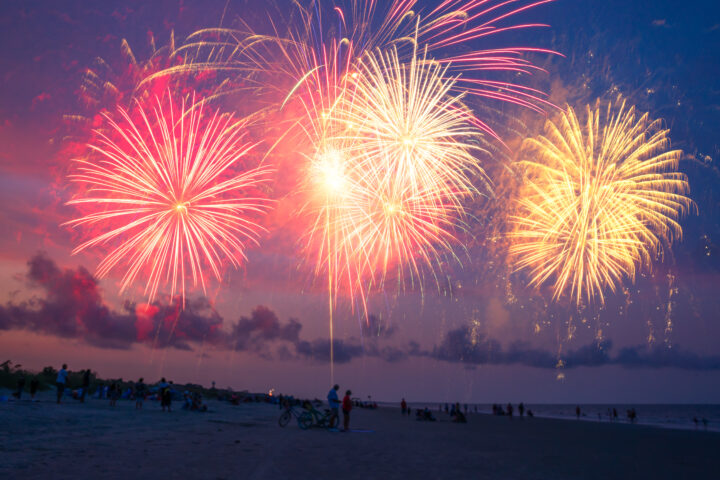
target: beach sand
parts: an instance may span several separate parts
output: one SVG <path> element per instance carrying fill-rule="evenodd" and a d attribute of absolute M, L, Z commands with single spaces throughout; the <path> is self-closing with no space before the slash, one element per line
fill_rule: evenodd
<path fill-rule="evenodd" d="M 85 405 L 72 401 L 59 405 L 52 402 L 52 393 L 45 392 L 38 404 L 27 401 L 0 403 L 0 478 L 55 479 L 88 477 L 107 479 L 177 478 L 222 479 L 483 479 L 718 479 L 717 455 L 720 450 L 720 434 L 711 432 L 672 430 L 644 426 L 533 418 L 522 419 L 469 414 L 469 424 L 453 424 L 442 414 L 437 422 L 420 422 L 400 414 L 399 409 L 353 410 L 351 427 L 357 431 L 347 433 L 318 430 L 301 431 L 294 421 L 284 429 L 277 425 L 278 407 L 265 404 L 244 404 L 237 406 L 210 400 L 208 414 L 179 410 L 163 414 L 156 402 L 146 401 L 143 411 L 134 411 L 134 402 L 120 401 L 114 410 L 105 400 L 89 399 Z"/>

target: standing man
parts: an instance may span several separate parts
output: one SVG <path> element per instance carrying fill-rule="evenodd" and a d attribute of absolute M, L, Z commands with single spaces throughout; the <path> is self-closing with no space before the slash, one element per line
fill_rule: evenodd
<path fill-rule="evenodd" d="M 329 392 L 327 398 L 329 406 L 331 413 L 329 421 L 329 428 L 335 428 L 335 422 L 339 420 L 339 411 L 338 413 L 340 403 L 337 391 L 339 390 L 339 385 L 335 384 Z"/>
<path fill-rule="evenodd" d="M 63 393 L 66 386 L 68 372 L 67 371 L 67 365 L 63 364 L 61 369 L 58 373 L 56 380 L 57 396 L 57 403 L 60 404 Z"/>

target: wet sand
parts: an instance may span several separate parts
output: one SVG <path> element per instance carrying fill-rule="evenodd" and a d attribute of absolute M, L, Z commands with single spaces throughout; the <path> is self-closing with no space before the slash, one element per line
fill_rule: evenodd
<path fill-rule="evenodd" d="M 274 406 L 263 404 L 232 405 L 210 401 L 208 414 L 179 410 L 163 414 L 156 402 L 146 401 L 143 411 L 134 411 L 134 402 L 120 401 L 114 410 L 107 401 L 90 399 L 86 404 L 71 402 L 60 405 L 51 402 L 51 393 L 44 393 L 42 402 L 32 403 L 28 401 L 0 403 L 0 478 L 47 479 L 81 478 L 90 475 L 101 479 L 181 478 L 218 479 L 459 479 L 717 479 L 717 454 L 720 450 L 720 433 L 663 429 L 643 426 L 565 420 L 508 418 L 469 414 L 469 424 L 453 424 L 442 414 L 437 422 L 419 422 L 392 409 L 353 410 L 351 428 L 361 431 L 346 433 L 317 430 L 301 431 L 295 422 L 282 429 L 276 424 L 280 411 Z"/>

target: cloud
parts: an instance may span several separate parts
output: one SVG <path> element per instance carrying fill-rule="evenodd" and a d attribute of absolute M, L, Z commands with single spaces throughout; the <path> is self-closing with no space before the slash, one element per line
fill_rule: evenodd
<path fill-rule="evenodd" d="M 316 361 L 316 362 L 325 363 L 330 361 L 330 347 L 331 343 L 329 339 L 317 339 L 313 341 L 299 341 L 295 346 L 296 352 L 299 357 Z M 348 363 L 357 357 L 363 356 L 364 352 L 362 347 L 359 343 L 349 342 L 339 339 L 332 340 L 333 352 L 333 359 L 335 363 L 340 364 Z"/>
<path fill-rule="evenodd" d="M 0 330 L 24 329 L 65 338 L 83 339 L 88 344 L 106 348 L 128 349 L 135 343 L 151 343 L 159 347 L 172 347 L 184 350 L 190 350 L 190 342 L 207 341 L 220 344 L 224 340 L 219 330 L 223 320 L 212 308 L 206 300 L 191 300 L 183 311 L 177 301 L 167 304 L 155 303 L 151 305 L 126 303 L 121 311 L 114 311 L 104 304 L 96 279 L 83 266 L 76 269 L 60 269 L 53 260 L 42 254 L 37 254 L 28 261 L 28 271 L 25 277 L 30 286 L 41 290 L 44 294 L 19 303 L 10 302 L 0 307 Z"/>
<path fill-rule="evenodd" d="M 374 314 L 370 314 L 366 321 L 361 322 L 362 332 L 363 336 L 367 338 L 381 338 L 379 337 L 387 338 L 391 337 L 396 331 L 396 326 L 390 325 L 387 321 L 383 321 L 382 317 Z"/>
<path fill-rule="evenodd" d="M 428 357 L 443 361 L 468 365 L 519 365 L 540 368 L 556 368 L 560 359 L 564 368 L 595 367 L 613 365 L 629 368 L 676 368 L 690 370 L 720 370 L 720 356 L 715 355 L 705 356 L 682 350 L 678 347 L 670 348 L 664 345 L 648 346 L 643 345 L 622 348 L 615 356 L 610 355 L 614 345 L 609 339 L 593 343 L 569 350 L 559 355 L 550 351 L 533 347 L 528 342 L 513 342 L 506 349 L 497 341 L 482 335 L 473 335 L 471 328 L 459 328 L 449 332 L 441 342 L 430 350 L 422 350 L 417 343 L 411 343 L 407 351 L 408 355 Z"/>
<path fill-rule="evenodd" d="M 0 330 L 23 329 L 64 338 L 76 339 L 101 348 L 128 349 L 136 344 L 190 351 L 201 345 L 209 345 L 219 349 L 246 351 L 264 359 L 301 360 L 327 364 L 331 357 L 331 342 L 328 338 L 301 339 L 302 325 L 296 318 L 281 322 L 275 312 L 267 306 L 259 305 L 247 316 L 242 316 L 236 321 L 226 321 L 205 298 L 189 299 L 183 308 L 179 300 L 138 304 L 127 301 L 119 311 L 105 306 L 97 281 L 85 268 L 63 269 L 44 254 L 37 254 L 28 261 L 28 271 L 24 278 L 28 285 L 43 293 L 18 303 L 11 300 L 0 307 Z M 504 347 L 499 341 L 475 332 L 470 326 L 449 331 L 439 344 L 427 349 L 412 341 L 403 346 L 385 344 L 384 340 L 392 336 L 396 329 L 377 316 L 371 314 L 362 328 L 363 338 L 336 339 L 332 340 L 332 356 L 335 363 L 346 364 L 360 357 L 375 358 L 391 363 L 415 357 L 424 357 L 446 362 L 463 364 L 467 368 L 482 365 L 517 365 L 547 369 L 556 368 L 560 359 L 565 369 L 614 365 L 630 368 L 676 368 L 701 371 L 720 370 L 720 356 L 705 356 L 664 345 L 624 347 L 612 356 L 613 344 L 609 339 L 565 351 L 560 355 L 519 340 Z"/>
<path fill-rule="evenodd" d="M 310 342 L 300 340 L 301 322 L 292 318 L 283 323 L 268 306 L 257 306 L 249 316 L 243 316 L 234 322 L 225 320 L 205 298 L 188 299 L 183 309 L 179 299 L 166 302 L 138 303 L 126 302 L 120 310 L 114 310 L 105 305 L 96 279 L 83 267 L 72 269 L 62 269 L 46 255 L 38 253 L 28 261 L 28 269 L 24 278 L 30 287 L 42 293 L 18 304 L 12 301 L 0 306 L 0 330 L 22 329 L 55 336 L 80 340 L 92 345 L 104 348 L 129 349 L 135 344 L 144 344 L 159 348 L 172 348 L 192 351 L 197 344 L 211 345 L 218 348 L 252 352 L 264 358 L 271 358 L 271 343 L 285 343 L 277 352 L 282 359 L 312 358 L 315 352 L 318 359 L 329 358 L 329 348 L 323 349 L 323 339 Z M 360 354 L 354 347 L 341 343 L 337 348 L 339 361 L 349 361 Z"/>
<path fill-rule="evenodd" d="M 229 339 L 236 349 L 243 349 L 251 345 L 278 340 L 282 340 L 295 343 L 299 340 L 299 336 L 302 326 L 296 319 L 290 319 L 287 324 L 282 325 L 273 311 L 265 306 L 258 306 L 253 311 L 250 317 L 241 317 L 237 323 L 233 325 Z"/>
<path fill-rule="evenodd" d="M 614 361 L 616 363 L 631 368 L 643 367 L 650 368 L 658 368 L 671 367 L 692 370 L 706 371 L 720 369 L 720 356 L 716 355 L 704 356 L 687 351 L 683 351 L 677 347 L 669 348 L 662 346 L 648 349 L 646 346 L 640 346 L 630 347 L 621 349 Z"/>

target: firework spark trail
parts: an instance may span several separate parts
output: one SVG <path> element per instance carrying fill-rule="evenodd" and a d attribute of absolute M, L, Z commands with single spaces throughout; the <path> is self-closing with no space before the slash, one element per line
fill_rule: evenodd
<path fill-rule="evenodd" d="M 107 116 L 110 133 L 98 132 L 99 142 L 90 146 L 96 156 L 76 160 L 76 172 L 69 176 L 71 180 L 89 188 L 67 204 L 85 207 L 89 214 L 66 223 L 74 227 L 101 225 L 105 232 L 79 245 L 72 253 L 111 244 L 111 250 L 98 266 L 97 275 L 104 278 L 111 270 L 127 265 L 122 281 L 121 292 L 125 290 L 144 272 L 148 271 L 145 292 L 152 301 L 162 283 L 170 283 L 171 297 L 180 292 L 184 302 L 186 276 L 190 272 L 194 286 L 200 284 L 205 291 L 205 269 L 209 268 L 219 281 L 224 259 L 237 268 L 243 263 L 246 244 L 255 241 L 261 228 L 252 218 L 267 211 L 269 203 L 265 198 L 246 194 L 267 182 L 271 170 L 266 167 L 249 168 L 239 173 L 248 152 L 255 146 L 244 139 L 243 124 L 216 112 L 209 118 L 194 98 L 188 106 L 184 100 L 178 111 L 170 99 L 168 108 L 158 97 L 152 114 L 148 114 L 138 101 L 138 119 L 134 120 L 128 112 L 120 108 L 121 124 Z"/>
<path fill-rule="evenodd" d="M 473 46 L 472 42 L 500 36 L 512 30 L 545 28 L 549 25 L 536 23 L 513 24 L 513 18 L 554 0 L 499 0 L 479 1 L 449 0 L 440 2 L 436 8 L 424 13 L 415 0 L 394 0 L 390 2 L 353 0 L 345 10 L 337 6 L 326 10 L 321 2 L 313 2 L 308 8 L 294 1 L 292 16 L 300 19 L 279 25 L 271 19 L 273 34 L 258 33 L 249 25 L 243 23 L 239 29 L 209 28 L 192 33 L 172 54 L 185 59 L 184 64 L 174 66 L 148 76 L 142 84 L 161 76 L 210 70 L 231 74 L 239 72 L 246 81 L 254 82 L 260 92 L 274 92 L 282 98 L 300 97 L 308 114 L 297 124 L 310 130 L 310 139 L 318 139 L 322 134 L 322 118 L 331 114 L 338 98 L 346 89 L 347 78 L 353 74 L 357 63 L 366 53 L 396 47 L 403 62 L 409 62 L 418 46 L 426 48 L 435 59 L 449 67 L 449 75 L 454 78 L 465 72 L 452 88 L 470 95 L 513 103 L 539 111 L 551 104 L 546 101 L 544 92 L 523 85 L 486 77 L 491 71 L 530 74 L 541 69 L 523 56 L 530 53 L 556 54 L 550 50 L 532 47 L 512 46 L 482 50 Z M 453 47 L 459 44 L 474 49 L 458 53 Z M 483 124 L 485 132 L 493 134 L 492 127 Z M 282 78 L 288 79 L 293 86 L 288 88 Z M 281 20 L 287 16 L 286 12 L 280 12 Z M 270 77 L 275 81 L 261 80 Z"/>
<path fill-rule="evenodd" d="M 510 234 L 512 242 L 510 249 L 517 270 L 527 270 L 533 287 L 551 282 L 555 301 L 566 294 L 578 305 L 596 300 L 604 304 L 604 288 L 615 290 L 626 277 L 633 282 L 638 269 L 650 267 L 655 253 L 683 235 L 678 219 L 695 205 L 686 195 L 689 189 L 686 176 L 676 170 L 682 152 L 670 149 L 670 141 L 659 120 L 652 121 L 624 101 L 609 104 L 604 116 L 599 100 L 594 108 L 588 106 L 586 123 L 583 127 L 570 106 L 557 122 L 547 121 L 544 136 L 526 141 L 525 152 L 529 159 L 522 162 L 528 178 L 527 188 L 517 200 L 518 214 L 510 218 L 514 229 Z"/>

